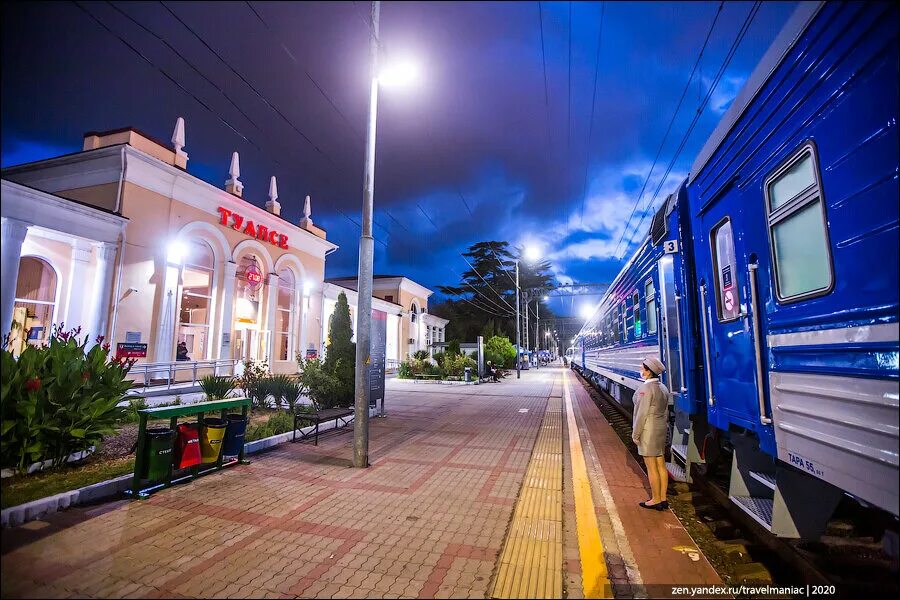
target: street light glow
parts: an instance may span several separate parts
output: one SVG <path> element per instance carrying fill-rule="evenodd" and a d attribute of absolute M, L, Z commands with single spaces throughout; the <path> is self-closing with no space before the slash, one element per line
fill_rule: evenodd
<path fill-rule="evenodd" d="M 418 64 L 411 60 L 407 59 L 384 66 L 381 70 L 378 76 L 378 80 L 379 84 L 390 88 L 407 88 L 412 87 L 420 81 L 421 77 L 421 70 Z"/>
<path fill-rule="evenodd" d="M 169 262 L 173 263 L 180 264 L 186 256 L 188 252 L 187 246 L 182 242 L 178 240 L 170 242 L 167 249 L 167 257 Z"/>
<path fill-rule="evenodd" d="M 594 313 L 595 309 L 592 305 L 586 304 L 581 307 L 580 311 L 580 315 L 582 319 L 587 320 L 591 318 Z"/>
<path fill-rule="evenodd" d="M 536 246 L 530 245 L 525 248 L 525 258 L 530 262 L 535 262 L 540 258 L 541 254 L 540 249 Z"/>

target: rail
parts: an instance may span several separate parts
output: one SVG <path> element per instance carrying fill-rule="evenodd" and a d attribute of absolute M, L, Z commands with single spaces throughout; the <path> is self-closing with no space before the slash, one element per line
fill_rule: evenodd
<path fill-rule="evenodd" d="M 143 386 L 135 385 L 134 390 L 145 390 L 151 387 L 153 381 L 165 381 L 165 388 L 170 390 L 173 384 L 188 383 L 195 386 L 201 377 L 208 375 L 234 375 L 238 359 L 218 359 L 214 360 L 180 361 L 135 364 L 129 373 L 136 383 L 142 382 Z M 190 377 L 179 380 L 178 373 L 186 373 L 190 372 Z"/>
<path fill-rule="evenodd" d="M 386 372 L 395 372 L 399 369 L 400 361 L 396 359 L 386 359 L 385 364 L 385 368 Z"/>

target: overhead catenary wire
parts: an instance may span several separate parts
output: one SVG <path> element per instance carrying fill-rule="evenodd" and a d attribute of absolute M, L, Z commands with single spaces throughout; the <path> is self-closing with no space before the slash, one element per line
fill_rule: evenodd
<path fill-rule="evenodd" d="M 613 256 L 616 256 L 619 248 L 629 228 L 638 206 L 664 148 L 667 140 L 686 95 L 692 81 L 723 9 L 724 5 L 724 0 L 719 5 L 694 65 L 670 120 L 651 167 L 637 196 L 620 238 L 613 252 Z"/>
<path fill-rule="evenodd" d="M 654 202 L 658 196 L 668 176 L 681 153 L 720 81 L 752 23 L 761 6 L 761 1 L 754 3 L 719 70 L 711 83 L 708 91 L 701 104 L 697 109 L 691 124 L 683 137 L 675 153 L 648 204 L 648 209 L 652 209 Z M 626 249 L 630 245 L 650 210 L 645 210 L 642 217 L 633 231 L 626 245 Z"/>
<path fill-rule="evenodd" d="M 142 60 L 157 71 L 184 93 L 189 96 L 196 102 L 210 113 L 236 135 L 262 153 L 262 148 L 248 136 L 240 131 L 214 110 L 205 102 L 185 87 L 163 68 L 156 64 L 122 36 L 115 32 L 88 9 L 76 0 L 72 0 L 75 5 L 87 15 L 103 29 L 118 40 L 128 48 Z M 277 160 L 273 158 L 276 164 L 280 164 Z"/>
<path fill-rule="evenodd" d="M 344 123 L 358 141 L 363 141 L 362 136 L 350 122 L 324 88 L 312 75 L 307 68 L 301 65 L 299 61 L 290 50 L 281 38 L 277 35 L 269 24 L 256 9 L 250 0 L 245 0 L 245 2 L 250 9 L 295 65 L 302 71 L 304 75 L 313 85 L 339 116 Z"/>
<path fill-rule="evenodd" d="M 217 51 L 193 28 L 184 20 L 162 0 L 158 2 L 188 31 L 224 65 L 237 77 L 269 108 L 274 112 L 299 135 L 322 157 L 330 163 L 333 167 L 338 168 L 338 166 L 330 156 L 326 153 L 306 134 L 295 125 L 275 104 L 271 102 L 228 61 Z"/>
<path fill-rule="evenodd" d="M 586 151 L 584 179 L 583 184 L 583 195 L 580 214 L 580 221 L 582 227 L 583 225 L 584 210 L 588 188 L 587 187 L 588 174 L 590 163 L 594 124 L 594 120 L 597 97 L 598 86 L 597 86 L 600 67 L 603 28 L 606 2 L 601 2 L 601 12 L 598 37 L 597 50 L 595 62 L 595 68 L 591 109 L 589 123 L 588 143 Z"/>

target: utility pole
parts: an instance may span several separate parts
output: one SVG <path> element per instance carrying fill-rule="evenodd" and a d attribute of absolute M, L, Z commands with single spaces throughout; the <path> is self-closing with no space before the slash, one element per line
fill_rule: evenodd
<path fill-rule="evenodd" d="M 371 327 L 374 239 L 372 233 L 376 129 L 378 90 L 378 46 L 380 2 L 376 0 L 371 3 L 371 20 L 372 30 L 370 40 L 371 71 L 370 76 L 370 99 L 366 143 L 364 186 L 362 213 L 362 222 L 359 251 L 357 318 L 355 372 L 354 432 L 354 468 L 368 468 L 368 437 L 369 431 L 368 372 L 371 361 Z"/>
<path fill-rule="evenodd" d="M 520 318 L 520 300 L 519 277 L 519 259 L 516 257 L 516 329 L 516 361 L 517 379 L 521 379 L 520 351 L 521 347 Z"/>
<path fill-rule="evenodd" d="M 541 297 L 538 295 L 536 305 L 536 332 L 535 347 L 537 356 L 536 359 L 536 368 L 540 369 L 540 346 L 539 323 L 539 312 Z"/>

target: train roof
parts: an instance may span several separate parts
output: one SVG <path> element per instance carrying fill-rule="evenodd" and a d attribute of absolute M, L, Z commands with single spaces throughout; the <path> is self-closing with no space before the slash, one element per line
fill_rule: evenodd
<path fill-rule="evenodd" d="M 690 170 L 689 183 L 697 177 L 733 127 L 803 33 L 825 2 L 801 2 L 761 59 L 728 109 L 698 154 Z"/>

